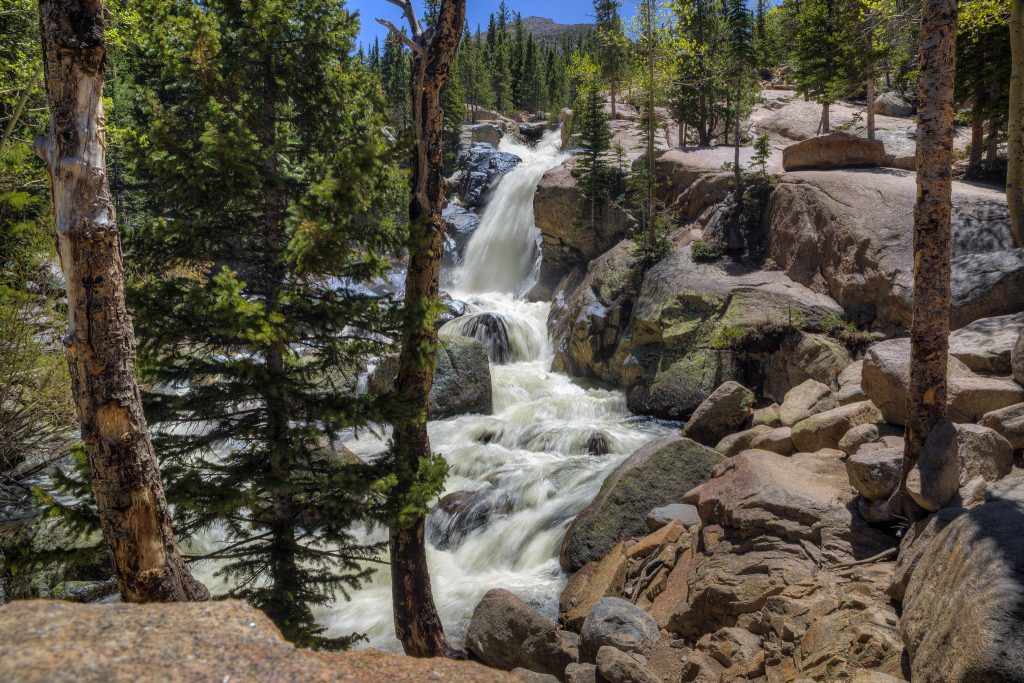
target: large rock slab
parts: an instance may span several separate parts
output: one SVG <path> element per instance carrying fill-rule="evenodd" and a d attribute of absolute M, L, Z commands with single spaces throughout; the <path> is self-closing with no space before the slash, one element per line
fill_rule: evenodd
<path fill-rule="evenodd" d="M 490 589 L 477 605 L 471 618 L 466 637 L 466 648 L 484 663 L 499 669 L 510 670 L 521 667 L 532 671 L 561 677 L 568 664 L 578 661 L 578 650 L 573 638 L 558 630 L 557 625 L 510 592 L 502 589 Z"/>
<path fill-rule="evenodd" d="M 887 422 L 901 426 L 905 425 L 909 412 L 909 390 L 910 340 L 904 338 L 884 341 L 871 346 L 865 355 L 862 378 L 862 388 L 872 402 L 878 406 Z M 955 422 L 975 422 L 985 414 L 1024 400 L 1024 389 L 1013 382 L 976 375 L 965 365 L 955 358 L 950 358 L 948 364 L 948 406 L 950 418 Z"/>
<path fill-rule="evenodd" d="M 559 606 L 559 619 L 566 629 L 578 632 L 598 601 L 605 597 L 619 597 L 625 584 L 628 568 L 628 559 L 625 552 L 624 543 L 620 542 L 601 560 L 588 563 L 583 568 L 571 575 L 565 588 L 560 595 Z"/>
<path fill-rule="evenodd" d="M 870 140 L 842 132 L 834 132 L 829 134 L 819 135 L 788 146 L 783 151 L 783 167 L 785 171 L 792 171 L 812 169 L 830 169 L 854 167 L 873 167 L 882 165 L 885 160 L 885 149 L 881 140 Z"/>
<path fill-rule="evenodd" d="M 1019 403 L 984 414 L 979 424 L 995 431 L 1008 440 L 1013 449 L 1024 449 L 1024 403 Z"/>
<path fill-rule="evenodd" d="M 765 116 L 759 118 L 755 125 L 758 132 L 765 132 L 788 141 L 800 141 L 812 138 L 819 133 L 823 105 L 800 99 L 793 99 Z M 839 127 L 852 122 L 856 113 L 856 109 L 844 104 L 832 104 L 830 108 L 830 122 L 832 127 Z"/>
<path fill-rule="evenodd" d="M 713 468 L 722 460 L 722 456 L 715 451 L 683 437 L 666 437 L 654 441 L 641 448 L 620 464 L 605 481 L 596 499 L 576 517 L 567 530 L 561 546 L 560 563 L 566 571 L 576 571 L 589 562 L 602 559 L 620 541 L 633 537 L 646 536 L 645 516 L 652 508 L 681 501 L 685 492 L 710 478 Z"/>
<path fill-rule="evenodd" d="M 636 224 L 629 214 L 614 202 L 602 201 L 592 206 L 580 192 L 577 178 L 573 171 L 574 162 L 570 160 L 547 171 L 539 181 L 533 202 L 535 224 L 541 231 L 541 260 L 540 282 L 546 293 L 554 289 L 561 277 L 576 267 L 584 266 L 619 242 Z"/>
<path fill-rule="evenodd" d="M 1018 477 L 1004 479 L 990 495 L 990 501 L 959 516 L 937 534 L 917 563 L 904 596 L 901 625 L 913 681 L 926 683 L 972 683 L 982 681 L 1024 681 L 1024 534 L 1020 533 L 1024 520 L 1024 486 Z"/>
<path fill-rule="evenodd" d="M 1011 373 L 1011 354 L 1018 338 L 1024 330 L 1024 312 L 1013 314 L 976 320 L 968 325 L 952 332 L 949 338 L 949 353 L 974 371 L 1006 375 Z"/>
<path fill-rule="evenodd" d="M 753 392 L 737 382 L 729 381 L 722 384 L 703 401 L 694 412 L 683 430 L 683 435 L 707 446 L 713 446 L 726 436 L 744 426 L 750 419 L 752 406 L 755 398 Z"/>
<path fill-rule="evenodd" d="M 287 642 L 264 613 L 238 600 L 195 603 L 138 604 L 77 604 L 55 601 L 15 601 L 0 608 L 0 680 L 23 683 L 134 683 L 138 681 L 173 681 L 183 683 L 207 683 L 211 681 L 259 681 L 269 683 L 333 683 L 339 681 L 392 681 L 396 683 L 421 683 L 426 680 L 443 680 L 458 683 L 517 683 L 515 677 L 477 663 L 441 658 L 413 658 L 372 649 L 338 653 L 297 648 Z"/>
<path fill-rule="evenodd" d="M 766 213 L 769 256 L 795 281 L 833 297 L 854 323 L 892 333 L 906 332 L 910 325 L 913 276 L 913 209 L 916 195 L 915 174 L 890 170 L 850 169 L 826 171 L 803 171 L 784 174 L 770 198 Z M 953 329 L 978 319 L 1018 312 L 1024 295 L 1024 252 L 1014 249 L 1004 195 L 998 191 L 955 183 L 953 194 Z"/>

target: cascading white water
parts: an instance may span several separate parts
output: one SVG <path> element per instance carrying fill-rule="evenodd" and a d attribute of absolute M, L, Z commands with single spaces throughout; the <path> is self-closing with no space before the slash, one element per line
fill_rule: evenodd
<path fill-rule="evenodd" d="M 561 137 L 557 129 L 545 134 L 534 148 L 513 141 L 507 136 L 500 142 L 499 149 L 517 155 L 522 161 L 502 178 L 490 197 L 477 228 L 467 245 L 462 265 L 455 277 L 457 289 L 466 292 L 508 292 L 517 293 L 527 285 L 539 256 L 537 245 L 539 232 L 534 223 L 533 200 L 537 185 L 545 171 L 561 163 L 566 155 L 560 152 Z"/>
<path fill-rule="evenodd" d="M 500 149 L 515 153 L 524 161 L 500 180 L 482 214 L 481 223 L 469 241 L 453 296 L 470 304 L 466 316 L 450 321 L 441 331 L 448 334 L 474 334 L 490 347 L 494 408 L 492 416 L 466 415 L 428 424 L 433 451 L 442 453 L 451 467 L 445 493 L 472 492 L 472 519 L 436 509 L 428 523 L 429 559 L 435 600 L 449 637 L 461 642 L 475 605 L 490 587 L 508 589 L 554 618 L 557 612 L 557 599 L 566 579 L 558 564 L 558 550 L 569 521 L 596 496 L 605 477 L 628 455 L 652 438 L 669 433 L 668 428 L 630 416 L 622 392 L 581 386 L 565 375 L 549 371 L 553 357 L 546 326 L 550 304 L 527 302 L 517 295 L 531 288 L 538 257 L 532 198 L 544 171 L 562 162 L 558 131 L 551 131 L 533 149 L 504 139 Z M 371 583 L 317 616 L 333 635 L 363 632 L 373 647 L 399 650 L 391 617 L 390 577 L 386 566 L 375 575 Z M 387 445 L 378 437 L 364 437 L 346 444 L 361 456 L 377 453 Z M 496 320 L 507 337 L 508 354 L 499 365 L 493 362 L 498 351 L 491 334 Z M 376 531 L 372 538 L 383 541 L 384 531 Z"/>
<path fill-rule="evenodd" d="M 462 269 L 454 275 L 459 289 L 450 294 L 467 303 L 467 314 L 448 323 L 441 331 L 448 334 L 474 334 L 490 349 L 494 414 L 466 415 L 428 423 L 432 449 L 444 455 L 451 468 L 444 493 L 465 492 L 463 511 L 436 509 L 428 521 L 428 557 L 435 601 L 449 637 L 461 643 L 475 605 L 489 588 L 504 587 L 554 618 L 565 577 L 558 564 L 558 550 L 569 521 L 596 496 L 604 479 L 623 459 L 652 438 L 670 433 L 669 428 L 631 416 L 622 392 L 584 386 L 550 369 L 553 357 L 546 326 L 550 304 L 530 302 L 517 295 L 531 288 L 538 257 L 532 204 L 536 186 L 545 170 L 562 162 L 554 130 L 533 149 L 505 140 L 500 146 L 525 160 L 498 182 L 468 245 Z M 346 600 L 341 594 L 333 605 L 315 610 L 318 622 L 328 627 L 327 636 L 365 633 L 368 646 L 400 651 L 393 627 L 389 569 L 381 565 L 370 581 Z M 373 456 L 387 448 L 386 436 L 363 435 L 345 444 L 360 456 Z M 197 577 L 218 593 L 228 588 L 215 576 L 216 562 L 196 566 Z M 224 542 L 217 529 L 191 540 L 191 552 L 203 553 Z M 361 532 L 364 540 L 385 541 L 387 533 L 381 528 Z M 506 338 L 496 341 L 495 330 Z"/>

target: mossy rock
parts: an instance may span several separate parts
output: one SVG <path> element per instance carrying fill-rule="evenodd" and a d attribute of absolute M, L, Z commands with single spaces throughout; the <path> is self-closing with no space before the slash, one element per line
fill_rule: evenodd
<path fill-rule="evenodd" d="M 561 546 L 560 561 L 565 571 L 577 571 L 588 562 L 601 559 L 621 540 L 647 535 L 648 531 L 644 518 L 652 509 L 681 501 L 687 491 L 709 479 L 714 468 L 723 458 L 719 453 L 685 437 L 671 436 L 654 441 L 639 449 L 617 467 L 605 481 L 600 492 L 593 502 L 579 514 L 568 529 Z"/>

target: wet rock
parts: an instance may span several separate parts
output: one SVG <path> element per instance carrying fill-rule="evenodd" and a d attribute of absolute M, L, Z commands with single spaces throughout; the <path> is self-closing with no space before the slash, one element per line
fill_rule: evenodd
<path fill-rule="evenodd" d="M 661 679 L 632 656 L 614 647 L 605 645 L 598 650 L 596 657 L 597 672 L 601 679 L 609 683 L 661 683 Z"/>
<path fill-rule="evenodd" d="M 478 142 L 471 147 L 466 157 L 460 164 L 464 171 L 457 191 L 465 207 L 472 209 L 482 206 L 488 193 L 502 176 L 522 161 L 518 156 L 497 150 L 494 145 L 483 142 Z"/>
<path fill-rule="evenodd" d="M 506 495 L 495 501 L 494 496 L 496 490 L 492 485 L 477 491 L 458 491 L 443 496 L 428 517 L 426 531 L 428 540 L 439 549 L 451 549 L 459 546 L 466 536 L 484 526 L 493 515 L 509 511 L 512 506 Z"/>
<path fill-rule="evenodd" d="M 753 392 L 736 382 L 730 381 L 722 384 L 699 405 L 684 428 L 683 435 L 705 445 L 712 446 L 724 437 L 740 428 L 750 419 L 754 396 Z"/>
<path fill-rule="evenodd" d="M 865 357 L 862 386 L 869 397 L 880 409 L 887 422 L 901 426 L 905 424 L 908 413 L 909 387 L 909 360 L 910 348 L 909 339 L 894 339 L 875 344 L 868 351 Z M 987 413 L 1016 403 L 1024 401 L 1024 389 L 1012 382 L 977 375 L 956 358 L 949 358 L 948 375 L 949 417 L 955 422 L 975 422 Z"/>
<path fill-rule="evenodd" d="M 783 151 L 783 167 L 786 172 L 811 169 L 830 169 L 854 167 L 872 167 L 882 165 L 885 161 L 885 148 L 881 140 L 870 140 L 843 132 L 834 132 L 816 136 L 788 146 Z"/>
<path fill-rule="evenodd" d="M 959 516 L 937 534 L 917 563 L 904 596 L 901 626 L 909 660 L 912 680 L 928 683 L 964 683 L 980 681 L 1024 681 L 1024 535 L 1020 531 L 1024 517 L 1024 487 L 1017 476 L 1015 483 L 1008 478 L 993 487 L 990 501 Z"/>
<path fill-rule="evenodd" d="M 729 435 L 720 440 L 715 449 L 725 457 L 731 457 L 748 448 L 754 439 L 761 435 L 772 431 L 773 428 L 763 424 L 759 424 L 749 429 Z"/>
<path fill-rule="evenodd" d="M 782 455 L 790 455 L 796 450 L 792 438 L 792 429 L 789 427 L 780 427 L 760 435 L 751 440 L 750 449 L 769 451 Z"/>
<path fill-rule="evenodd" d="M 666 437 L 652 442 L 638 450 L 617 467 L 605 481 L 596 499 L 576 517 L 568 529 L 562 543 L 560 557 L 562 567 L 567 571 L 576 571 L 589 562 L 603 558 L 619 541 L 646 534 L 645 516 L 654 507 L 680 501 L 686 491 L 708 479 L 713 469 L 722 459 L 720 454 L 684 437 Z"/>
<path fill-rule="evenodd" d="M 499 669 L 510 670 L 521 667 L 535 672 L 561 676 L 567 665 L 578 660 L 578 652 L 573 640 L 557 628 L 556 624 L 511 593 L 502 589 L 492 589 L 486 593 L 474 610 L 466 635 L 466 648 L 484 663 Z"/>
<path fill-rule="evenodd" d="M 601 646 L 611 646 L 623 651 L 644 654 L 650 651 L 658 640 L 660 634 L 656 622 L 648 613 L 629 602 L 620 598 L 608 597 L 599 601 L 584 622 L 580 635 L 580 661 L 593 662 Z"/>
<path fill-rule="evenodd" d="M 1014 314 L 976 320 L 968 325 L 952 332 L 949 338 L 949 354 L 961 361 L 973 371 L 1005 375 L 1011 374 L 1011 353 L 1018 338 L 1024 329 L 1024 312 Z"/>
<path fill-rule="evenodd" d="M 52 683 L 118 683 L 132 681 L 170 681 L 189 683 L 230 680 L 249 681 L 324 683 L 339 681 L 389 681 L 395 683 L 415 683 L 438 678 L 455 683 L 517 683 L 513 676 L 475 663 L 442 658 L 414 658 L 371 649 L 342 652 L 311 651 L 290 645 L 264 613 L 236 599 L 198 603 L 128 604 L 121 603 L 80 605 L 54 601 L 16 601 L 0 608 L 0 681 L 46 681 Z M 145 647 L 139 645 L 144 633 Z"/>
<path fill-rule="evenodd" d="M 461 263 L 465 252 L 465 248 L 473 234 L 479 226 L 480 220 L 476 214 L 460 206 L 450 203 L 442 210 L 442 218 L 445 224 L 446 232 L 446 238 L 444 255 L 442 266 L 446 268 L 451 268 Z"/>
<path fill-rule="evenodd" d="M 466 303 L 462 301 L 453 299 L 447 294 L 442 293 L 441 302 L 442 310 L 434 324 L 439 328 L 454 319 L 466 314 Z"/>
<path fill-rule="evenodd" d="M 571 575 L 567 584 L 560 597 L 559 603 L 560 621 L 566 629 L 578 632 L 582 627 L 584 621 L 599 600 L 605 597 L 619 597 L 626 582 L 628 567 L 628 560 L 624 548 L 624 543 L 619 542 L 603 559 L 586 564 L 583 568 Z"/>
<path fill-rule="evenodd" d="M 856 452 L 847 459 L 845 465 L 851 485 L 868 501 L 887 499 L 899 484 L 901 475 L 903 455 L 902 449 L 874 448 Z"/>
<path fill-rule="evenodd" d="M 480 341 L 467 337 L 441 335 L 431 391 L 429 395 L 428 414 L 431 419 L 441 419 L 460 414 L 490 414 L 493 410 L 491 379 L 487 353 Z M 378 395 L 393 391 L 398 365 L 398 355 L 389 355 L 380 359 L 376 369 L 369 377 L 368 386 L 371 393 Z"/>
<path fill-rule="evenodd" d="M 829 386 L 815 380 L 809 379 L 787 392 L 779 411 L 781 422 L 783 426 L 791 427 L 812 415 L 834 409 L 838 406 Z"/>
<path fill-rule="evenodd" d="M 1014 449 L 1024 449 L 1024 403 L 1018 403 L 985 414 L 981 419 L 980 424 L 995 431 L 1008 440 Z"/>
<path fill-rule="evenodd" d="M 799 451 L 812 452 L 827 448 L 835 448 L 846 433 L 852 428 L 862 424 L 878 422 L 882 421 L 882 415 L 872 402 L 866 401 L 843 406 L 811 416 L 796 424 L 792 429 L 793 442 Z"/>
<path fill-rule="evenodd" d="M 695 506 L 681 503 L 677 503 L 656 508 L 650 511 L 645 518 L 646 526 L 652 531 L 658 530 L 674 521 L 678 521 L 688 528 L 700 525 L 700 519 Z"/>

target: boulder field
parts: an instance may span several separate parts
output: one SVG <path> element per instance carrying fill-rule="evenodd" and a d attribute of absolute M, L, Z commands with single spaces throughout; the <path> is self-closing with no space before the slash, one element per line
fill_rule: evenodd
<path fill-rule="evenodd" d="M 904 425 L 908 412 L 915 180 L 906 141 L 908 104 L 889 92 L 881 100 L 878 143 L 866 143 L 852 107 L 834 107 L 833 121 L 850 120 L 854 135 L 815 136 L 821 109 L 786 95 L 768 97 L 750 122 L 773 140 L 760 219 L 730 255 L 709 254 L 707 243 L 729 211 L 731 147 L 658 151 L 659 198 L 674 211 L 667 256 L 640 274 L 630 223 L 610 205 L 601 224 L 589 221 L 569 161 L 542 179 L 534 209 L 550 261 L 533 296 L 552 300 L 549 321 L 557 370 L 622 387 L 632 411 L 678 422 L 678 434 L 653 441 L 619 464 L 589 507 L 567 525 L 559 559 L 568 576 L 555 620 L 530 606 L 488 611 L 477 627 L 517 634 L 532 623 L 545 634 L 541 642 L 577 644 L 576 659 L 565 663 L 571 646 L 559 646 L 557 663 L 531 661 L 534 638 L 516 639 L 505 665 L 523 679 L 595 683 L 843 680 L 861 683 L 1024 681 L 1024 468 L 1024 250 L 1013 247 L 1004 197 L 997 189 L 953 184 L 953 333 L 950 337 L 948 419 L 934 428 L 921 459 L 904 473 Z M 472 654 L 485 663 L 507 654 L 493 651 L 483 644 Z"/>

